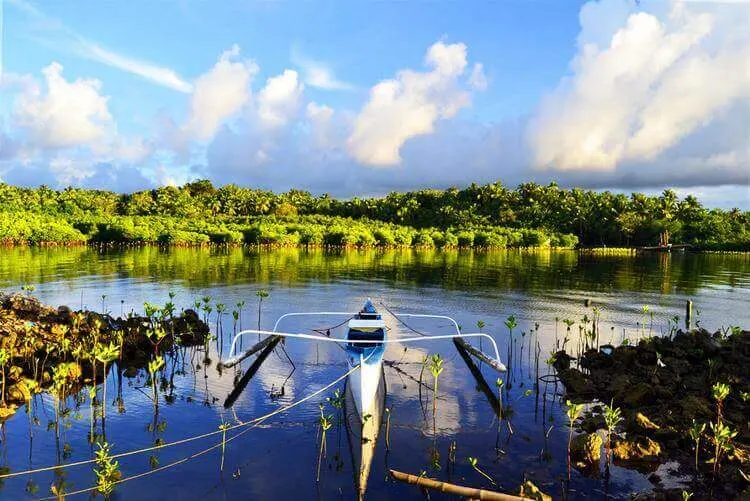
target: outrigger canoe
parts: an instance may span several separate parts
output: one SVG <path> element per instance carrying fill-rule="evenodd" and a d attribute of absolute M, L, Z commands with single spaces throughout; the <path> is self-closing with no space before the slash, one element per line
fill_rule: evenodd
<path fill-rule="evenodd" d="M 363 422 L 371 412 L 382 377 L 383 358 L 387 333 L 386 323 L 368 298 L 361 311 L 348 321 L 348 327 L 346 335 L 347 343 L 345 347 L 349 369 L 359 366 L 359 370 L 352 371 L 348 377 L 348 383 L 358 415 Z"/>

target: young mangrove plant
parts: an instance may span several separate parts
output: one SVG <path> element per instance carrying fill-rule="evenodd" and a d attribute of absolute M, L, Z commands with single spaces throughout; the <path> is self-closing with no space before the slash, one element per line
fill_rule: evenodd
<path fill-rule="evenodd" d="M 158 408 L 158 399 L 157 376 L 158 372 L 165 364 L 164 358 L 162 356 L 158 356 L 153 360 L 149 361 L 148 366 L 148 370 L 151 378 L 153 393 L 154 408 Z"/>
<path fill-rule="evenodd" d="M 505 326 L 509 329 L 509 354 L 508 359 L 509 365 L 512 365 L 513 359 L 513 329 L 518 325 L 515 317 L 511 314 L 504 322 Z"/>
<path fill-rule="evenodd" d="M 259 298 L 258 309 L 258 331 L 261 327 L 262 303 L 264 299 L 269 297 L 269 292 L 265 289 L 261 289 L 256 291 L 255 295 Z"/>
<path fill-rule="evenodd" d="M 102 418 L 105 419 L 106 415 L 107 399 L 106 395 L 107 385 L 107 364 L 114 361 L 119 357 L 120 351 L 119 346 L 112 342 L 107 345 L 100 344 L 95 349 L 95 356 L 96 360 L 102 363 L 103 370 L 102 371 L 103 390 L 102 411 Z"/>
<path fill-rule="evenodd" d="M 220 472 L 223 472 L 224 460 L 225 454 L 226 436 L 226 432 L 230 427 L 230 423 L 221 423 L 218 428 L 218 429 L 222 431 L 221 459 L 220 462 Z"/>
<path fill-rule="evenodd" d="M 729 448 L 731 444 L 731 440 L 737 435 L 737 431 L 733 431 L 723 423 L 723 402 L 729 395 L 731 390 L 729 385 L 717 381 L 712 388 L 712 395 L 716 403 L 716 423 L 711 422 L 710 425 L 713 435 L 712 437 L 714 444 L 713 472 L 715 476 L 720 469 L 720 463 L 721 457 Z"/>
<path fill-rule="evenodd" d="M 468 457 L 467 460 L 473 469 L 488 480 L 494 485 L 497 485 L 493 478 L 481 469 L 478 465 L 478 459 L 475 457 Z"/>
<path fill-rule="evenodd" d="M 623 419 L 622 417 L 621 408 L 613 406 L 613 401 L 611 401 L 610 405 L 604 405 L 604 417 L 607 434 L 605 445 L 605 449 L 607 462 L 607 467 L 608 469 L 611 459 L 611 437 L 617 426 Z"/>
<path fill-rule="evenodd" d="M 712 432 L 712 439 L 715 445 L 715 449 L 713 461 L 713 471 L 715 476 L 720 470 L 720 462 L 723 456 L 732 450 L 732 441 L 738 434 L 738 432 L 733 430 L 722 421 L 718 421 L 715 425 L 712 421 L 710 425 Z"/>
<path fill-rule="evenodd" d="M 326 454 L 326 432 L 331 428 L 333 416 L 329 415 L 329 416 L 324 415 L 323 410 L 323 406 L 324 405 L 320 404 L 320 414 L 319 421 L 321 428 L 321 440 L 318 461 L 317 466 L 316 481 L 319 482 L 320 474 L 320 470 L 322 459 Z"/>
<path fill-rule="evenodd" d="M 2 396 L 2 405 L 5 406 L 6 404 L 6 366 L 10 360 L 10 354 L 8 350 L 4 348 L 0 348 L 0 369 L 2 376 L 2 384 L 1 391 L 0 395 Z"/>
<path fill-rule="evenodd" d="M 571 451 L 574 423 L 580 416 L 583 409 L 583 404 L 575 404 L 568 400 L 567 399 L 566 404 L 568 408 L 566 412 L 569 422 L 569 434 L 567 448 L 567 464 L 568 482 L 571 478 Z"/>
<path fill-rule="evenodd" d="M 437 410 L 438 388 L 438 378 L 444 369 L 443 365 L 444 361 L 439 354 L 434 354 L 429 357 L 429 369 L 434 378 L 433 395 L 433 430 L 436 435 L 436 420 Z"/>
<path fill-rule="evenodd" d="M 119 463 L 113 459 L 110 452 L 111 446 L 105 442 L 101 444 L 98 444 L 99 448 L 95 454 L 95 460 L 96 466 L 94 470 L 96 477 L 96 490 L 106 498 L 104 499 L 109 499 L 115 488 L 116 483 L 120 480 L 121 474 L 119 467 Z"/>
<path fill-rule="evenodd" d="M 692 421 L 692 425 L 689 430 L 689 434 L 694 443 L 695 453 L 695 468 L 696 474 L 698 471 L 698 465 L 700 446 L 700 442 L 706 428 L 706 423 L 698 423 L 694 418 Z"/>

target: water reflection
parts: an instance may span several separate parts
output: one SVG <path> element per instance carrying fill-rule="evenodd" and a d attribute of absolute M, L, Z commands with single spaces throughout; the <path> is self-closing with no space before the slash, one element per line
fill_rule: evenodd
<path fill-rule="evenodd" d="M 357 310 L 369 295 L 396 311 L 452 315 L 469 330 L 481 320 L 498 345 L 506 363 L 511 343 L 504 321 L 511 313 L 519 320 L 514 332 L 513 364 L 502 395 L 509 422 L 498 422 L 497 374 L 486 366 L 468 367 L 450 340 L 429 345 L 387 346 L 384 376 L 388 391 L 383 403 L 390 411 L 390 451 L 384 445 L 384 424 L 373 428 L 372 449 L 337 430 L 328 437 L 333 453 L 324 464 L 320 484 L 316 485 L 318 403 L 333 413 L 325 398 L 337 389 L 262 424 L 227 446 L 223 475 L 219 470 L 219 452 L 198 457 L 175 468 L 123 484 L 116 489 L 122 499 L 264 499 L 321 497 L 352 499 L 366 482 L 366 499 L 422 499 L 417 489 L 387 481 L 387 465 L 402 471 L 493 488 L 466 463 L 473 456 L 504 490 L 514 492 L 525 474 L 552 495 L 560 495 L 559 480 L 565 473 L 566 420 L 559 404 L 561 390 L 551 379 L 536 386 L 537 374 L 544 375 L 550 350 L 567 335 L 565 320 L 573 321 L 572 338 L 584 316 L 593 314 L 584 299 L 601 308 L 602 343 L 667 331 L 670 317 L 683 314 L 685 299 L 695 300 L 697 318 L 704 326 L 750 325 L 750 262 L 745 255 L 657 255 L 638 257 L 580 257 L 576 252 L 507 252 L 359 251 L 326 253 L 320 250 L 283 249 L 266 253 L 248 249 L 161 249 L 151 247 L 116 251 L 89 249 L 0 249 L 0 289 L 15 289 L 26 283 L 36 285 L 39 298 L 51 304 L 85 305 L 114 312 L 141 311 L 144 300 L 162 304 L 173 290 L 177 307 L 190 308 L 196 298 L 207 296 L 228 306 L 247 301 L 236 324 L 227 310 L 217 332 L 215 312 L 210 323 L 218 339 L 204 349 L 182 350 L 169 360 L 159 387 L 160 401 L 157 417 L 147 373 L 131 374 L 109 373 L 106 434 L 116 453 L 214 431 L 221 422 L 249 421 L 320 389 L 347 370 L 339 347 L 299 341 L 285 344 L 296 371 L 280 350 L 270 351 L 261 364 L 249 359 L 238 369 L 217 371 L 220 354 L 226 356 L 234 330 L 258 325 L 256 289 L 268 288 L 271 296 L 263 301 L 261 325 L 268 328 L 279 315 L 290 311 Z M 90 458 L 92 451 L 89 435 L 91 410 L 84 389 L 64 402 L 56 441 L 53 397 L 37 396 L 27 414 L 23 408 L 2 426 L 0 465 L 13 471 Z M 71 491 L 93 485 L 92 469 L 86 465 L 4 480 L 0 496 L 12 499 L 43 497 L 53 482 Z M 125 476 L 144 473 L 216 444 L 215 438 L 120 459 Z M 611 498 L 624 498 L 651 485 L 640 473 L 616 468 L 608 486 Z M 439 410 L 433 422 L 429 376 L 424 377 L 422 361 L 430 353 L 441 353 L 446 367 L 440 378 Z M 601 498 L 602 480 L 575 475 L 572 486 L 579 497 Z M 293 321 L 283 329 L 299 332 L 330 328 L 333 321 Z M 413 327 L 435 334 L 450 333 L 450 324 L 426 321 Z M 389 320 L 393 338 L 414 335 L 397 322 Z M 643 324 L 643 304 L 655 315 Z M 345 454 L 350 438 L 353 454 Z M 95 416 L 96 430 L 104 424 Z"/>

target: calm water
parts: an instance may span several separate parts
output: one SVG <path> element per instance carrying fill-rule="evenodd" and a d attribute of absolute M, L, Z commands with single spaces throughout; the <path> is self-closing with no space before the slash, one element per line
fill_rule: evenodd
<path fill-rule="evenodd" d="M 169 364 L 166 375 L 174 373 L 170 402 L 162 401 L 156 419 L 144 373 L 118 382 L 114 371 L 109 377 L 106 437 L 117 453 L 213 431 L 223 422 L 247 421 L 294 402 L 323 387 L 347 371 L 341 350 L 332 344 L 288 341 L 286 347 L 295 369 L 280 350 L 270 355 L 229 410 L 222 405 L 241 373 L 232 369 L 219 375 L 215 361 L 227 353 L 233 327 L 231 312 L 237 302 L 246 301 L 241 320 L 245 328 L 258 326 L 256 289 L 269 288 L 271 296 L 263 302 L 262 327 L 271 328 L 276 317 L 288 311 L 356 311 L 367 296 L 397 312 L 448 314 L 467 330 L 475 331 L 478 320 L 497 341 L 505 362 L 509 336 L 502 322 L 510 315 L 517 317 L 515 365 L 507 401 L 512 406 L 514 435 L 498 429 L 495 413 L 477 381 L 450 341 L 388 347 L 386 358 L 396 363 L 385 368 L 386 406 L 391 410 L 390 451 L 385 450 L 385 425 L 376 437 L 366 499 L 422 499 L 418 488 L 393 482 L 387 475 L 388 468 L 478 487 L 494 487 L 466 462 L 469 456 L 505 490 L 515 490 L 526 476 L 557 498 L 561 494 L 560 478 L 565 475 L 566 418 L 551 385 L 537 397 L 533 391 L 535 364 L 527 347 L 538 340 L 541 347 L 540 373 L 546 373 L 545 359 L 564 330 L 563 318 L 579 321 L 592 310 L 583 305 L 587 298 L 602 309 L 602 334 L 615 340 L 668 331 L 669 318 L 683 314 L 686 298 L 695 301 L 698 322 L 709 329 L 750 323 L 750 257 L 733 255 L 658 255 L 642 257 L 581 258 L 574 252 L 391 252 L 355 251 L 340 253 L 294 250 L 256 252 L 245 249 L 213 250 L 183 249 L 165 251 L 154 248 L 102 252 L 82 249 L 0 249 L 0 290 L 17 290 L 22 284 L 33 284 L 42 301 L 113 312 L 142 311 L 143 301 L 163 304 L 172 290 L 178 307 L 191 307 L 195 299 L 207 295 L 228 306 L 219 343 L 211 343 L 211 364 L 203 364 L 204 353 L 189 349 Z M 214 450 L 177 465 L 118 485 L 116 499 L 353 499 L 361 444 L 336 417 L 327 435 L 327 455 L 316 484 L 319 403 L 345 385 L 343 381 L 321 395 L 273 417 L 226 444 L 224 474 L 219 473 L 220 450 Z M 70 412 L 63 417 L 59 444 L 48 425 L 54 418 L 51 399 L 38 397 L 30 416 L 22 409 L 3 426 L 0 465 L 16 471 L 91 458 L 88 397 L 66 402 Z M 48 497 L 51 483 L 64 480 L 68 493 L 94 485 L 91 464 L 7 479 L 2 484 L 0 498 L 17 499 Z M 630 492 L 649 490 L 651 485 L 642 473 L 616 467 L 609 482 L 574 473 L 572 486 L 578 498 L 627 498 Z M 214 437 L 119 459 L 125 477 L 144 473 L 202 451 L 221 441 Z M 422 357 L 437 351 L 446 359 L 433 429 L 431 389 L 418 386 Z M 335 325 L 340 319 L 290 321 L 281 328 L 299 332 Z M 409 321 L 410 327 L 434 334 L 450 333 L 445 321 Z M 387 318 L 392 337 L 414 335 L 394 318 Z M 484 366 L 481 371 L 492 389 L 497 375 Z M 111 405 L 119 390 L 123 391 L 124 409 Z M 449 449 L 455 443 L 455 463 L 451 465 Z M 239 371 L 247 370 L 253 360 L 246 360 Z M 325 414 L 338 411 L 326 403 Z M 227 439 L 246 428 L 227 433 Z"/>

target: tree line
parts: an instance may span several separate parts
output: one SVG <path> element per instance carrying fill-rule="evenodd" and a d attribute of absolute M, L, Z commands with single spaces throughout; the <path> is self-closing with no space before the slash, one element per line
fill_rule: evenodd
<path fill-rule="evenodd" d="M 512 189 L 496 183 L 443 190 L 429 189 L 399 193 L 395 192 L 379 198 L 336 199 L 326 194 L 317 196 L 300 189 L 279 193 L 230 185 L 216 187 L 208 180 L 199 180 L 177 187 L 169 186 L 128 194 L 73 188 L 54 190 L 47 187 L 22 188 L 0 183 L 0 204 L 7 240 L 8 228 L 21 225 L 18 216 L 21 212 L 65 221 L 86 239 L 107 238 L 107 223 L 111 227 L 109 238 L 116 240 L 117 232 L 126 233 L 130 227 L 158 227 L 158 236 L 143 229 L 147 241 L 184 239 L 191 235 L 171 234 L 179 231 L 206 235 L 211 242 L 218 238 L 211 233 L 226 233 L 225 239 L 262 244 L 272 232 L 284 244 L 302 243 L 356 245 L 416 245 L 430 237 L 433 245 L 499 246 L 571 245 L 573 235 L 584 246 L 630 246 L 655 244 L 663 231 L 669 231 L 672 242 L 690 244 L 704 248 L 750 249 L 750 211 L 707 209 L 692 194 L 680 199 L 672 189 L 653 197 L 638 193 L 628 195 L 579 189 L 563 189 L 552 183 L 546 186 L 528 182 Z M 332 226 L 356 228 L 355 235 L 333 237 L 327 234 Z M 60 239 L 71 238 L 66 229 L 59 229 Z M 193 236 L 195 243 L 202 243 L 203 237 Z M 316 227 L 323 232 L 323 237 L 310 229 Z"/>

